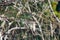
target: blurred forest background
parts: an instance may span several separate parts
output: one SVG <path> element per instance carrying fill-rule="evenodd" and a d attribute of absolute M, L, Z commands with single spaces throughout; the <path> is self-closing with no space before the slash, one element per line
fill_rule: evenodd
<path fill-rule="evenodd" d="M 59 0 L 0 0 L 0 40 L 60 40 L 60 11 L 57 11 L 56 8 L 58 4 Z M 60 10 L 60 7 L 59 8 Z"/>

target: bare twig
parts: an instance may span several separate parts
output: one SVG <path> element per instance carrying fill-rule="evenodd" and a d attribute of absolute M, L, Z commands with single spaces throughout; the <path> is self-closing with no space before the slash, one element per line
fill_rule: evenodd
<path fill-rule="evenodd" d="M 32 16 L 38 25 L 42 36 L 42 40 L 44 40 L 43 34 L 42 31 L 41 26 L 37 20 L 34 16 Z"/>

